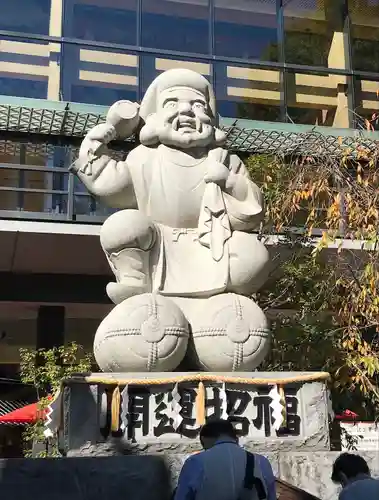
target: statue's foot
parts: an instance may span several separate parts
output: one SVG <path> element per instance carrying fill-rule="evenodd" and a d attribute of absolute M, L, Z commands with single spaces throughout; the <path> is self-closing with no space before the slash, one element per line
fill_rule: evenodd
<path fill-rule="evenodd" d="M 176 369 L 186 354 L 189 337 L 189 325 L 180 308 L 168 298 L 148 293 L 129 298 L 113 308 L 99 326 L 94 339 L 94 354 L 99 367 L 104 371 L 111 372 L 117 372 L 172 371 Z"/>
<path fill-rule="evenodd" d="M 108 296 L 113 303 L 117 305 L 129 298 L 134 296 L 143 294 L 149 291 L 146 285 L 139 285 L 138 283 L 132 284 L 121 283 L 109 282 L 106 288 L 106 291 Z"/>
<path fill-rule="evenodd" d="M 270 344 L 270 332 L 268 322 L 263 312 L 256 303 L 247 297 L 234 294 L 220 294 L 198 303 L 197 314 L 192 314 L 190 319 L 194 348 L 201 367 L 207 371 L 223 372 L 232 371 L 253 371 L 264 359 L 269 352 Z"/>

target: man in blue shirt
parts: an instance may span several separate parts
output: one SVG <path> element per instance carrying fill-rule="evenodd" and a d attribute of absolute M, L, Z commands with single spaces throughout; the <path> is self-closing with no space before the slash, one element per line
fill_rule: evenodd
<path fill-rule="evenodd" d="M 174 500 L 242 500 L 247 499 L 258 500 L 276 500 L 275 477 L 270 462 L 262 455 L 248 453 L 239 446 L 238 441 L 233 425 L 227 420 L 213 420 L 203 426 L 200 433 L 200 440 L 204 451 L 188 458 L 181 471 Z"/>
<path fill-rule="evenodd" d="M 379 481 L 371 477 L 370 471 L 366 462 L 361 456 L 347 453 L 343 453 L 334 462 L 332 474 L 332 481 L 338 484 L 339 483 L 343 488 L 339 496 L 339 500 L 379 500 Z"/>

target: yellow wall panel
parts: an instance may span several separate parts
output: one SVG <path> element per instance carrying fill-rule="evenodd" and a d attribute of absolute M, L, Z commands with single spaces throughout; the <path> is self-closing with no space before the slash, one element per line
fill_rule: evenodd
<path fill-rule="evenodd" d="M 84 62 L 90 62 L 108 64 L 130 67 L 137 67 L 138 63 L 138 57 L 134 55 L 118 53 L 92 50 L 84 49 L 80 49 L 80 60 Z"/>
<path fill-rule="evenodd" d="M 41 66 L 26 64 L 15 63 L 9 62 L 2 62 L 0 68 L 0 73 L 10 73 L 26 75 L 41 76 L 48 76 L 49 70 L 49 66 Z"/>
<path fill-rule="evenodd" d="M 211 64 L 202 63 L 187 61 L 180 61 L 168 59 L 163 59 L 157 58 L 155 61 L 155 66 L 157 71 L 164 71 L 175 68 L 181 68 L 190 69 L 199 73 L 205 76 L 209 76 L 211 73 Z"/>
<path fill-rule="evenodd" d="M 229 66 L 227 68 L 227 77 L 230 78 L 240 79 L 247 80 L 260 81 L 274 83 L 280 83 L 280 72 L 278 71 L 264 70 L 252 68 L 233 67 Z"/>
<path fill-rule="evenodd" d="M 28 55 L 44 57 L 49 57 L 50 50 L 48 44 L 38 44 L 23 42 L 14 41 L 6 40 L 0 40 L 0 52 L 15 54 Z"/>
<path fill-rule="evenodd" d="M 50 17 L 50 21 L 49 32 L 50 36 L 62 37 L 62 24 L 63 4 L 63 0 L 51 0 Z"/>
<path fill-rule="evenodd" d="M 138 80 L 136 76 L 105 73 L 92 71 L 80 70 L 79 79 L 88 81 L 97 82 L 119 84 L 124 85 L 135 86 L 138 84 Z"/>
<path fill-rule="evenodd" d="M 276 102 L 280 101 L 280 92 L 278 91 L 267 90 L 257 89 L 241 88 L 237 87 L 230 87 L 228 86 L 227 90 L 227 94 L 230 96 L 240 97 L 244 97 L 252 99 L 255 101 L 276 101 Z"/>

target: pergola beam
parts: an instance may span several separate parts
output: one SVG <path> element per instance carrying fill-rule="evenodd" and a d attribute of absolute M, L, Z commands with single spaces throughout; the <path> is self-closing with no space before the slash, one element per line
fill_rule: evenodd
<path fill-rule="evenodd" d="M 343 155 L 354 156 L 358 147 L 370 153 L 377 151 L 379 147 L 379 132 L 360 131 L 351 129 L 340 129 L 331 127 L 307 126 L 284 123 L 263 122 L 220 117 L 220 127 L 227 133 L 227 148 L 243 154 L 261 153 L 292 154 L 319 156 L 333 156 L 338 157 Z M 13 134 L 18 137 L 28 134 L 28 138 L 36 137 L 47 143 L 55 143 L 57 138 L 62 138 L 63 143 L 77 145 L 79 140 L 94 126 L 104 122 L 108 107 L 85 104 L 0 96 L 0 131 L 11 138 Z M 131 137 L 129 143 L 121 143 L 125 149 L 130 149 Z"/>

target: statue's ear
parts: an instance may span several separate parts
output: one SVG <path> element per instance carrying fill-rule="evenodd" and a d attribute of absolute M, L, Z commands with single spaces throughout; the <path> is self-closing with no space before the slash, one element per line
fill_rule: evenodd
<path fill-rule="evenodd" d="M 142 145 L 148 146 L 152 146 L 158 143 L 158 139 L 156 119 L 156 113 L 151 113 L 146 117 L 145 122 L 143 126 L 140 131 L 139 138 Z"/>
<path fill-rule="evenodd" d="M 221 129 L 217 128 L 215 128 L 215 145 L 218 146 L 223 146 L 226 141 L 226 135 Z"/>
<path fill-rule="evenodd" d="M 145 120 L 144 120 L 146 124 L 153 123 L 151 122 L 155 121 L 156 115 L 156 113 L 150 113 L 146 118 Z"/>

